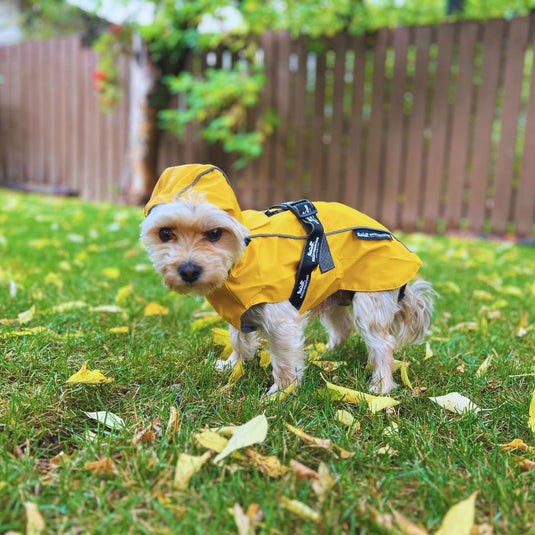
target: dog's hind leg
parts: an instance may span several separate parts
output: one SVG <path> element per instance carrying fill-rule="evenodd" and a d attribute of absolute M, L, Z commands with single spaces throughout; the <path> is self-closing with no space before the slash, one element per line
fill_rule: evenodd
<path fill-rule="evenodd" d="M 375 393 L 387 394 L 398 385 L 394 382 L 392 375 L 394 364 L 393 353 L 396 343 L 395 337 L 391 333 L 391 329 L 395 315 L 399 308 L 397 301 L 397 290 L 392 291 L 372 292 L 356 292 L 353 301 L 353 308 L 355 327 L 363 339 L 368 349 L 368 363 L 372 372 L 372 376 L 370 384 L 370 390 Z"/>
<path fill-rule="evenodd" d="M 227 360 L 217 360 L 215 364 L 216 368 L 220 371 L 225 371 L 234 368 L 239 361 L 247 361 L 252 359 L 258 346 L 258 338 L 256 332 L 244 333 L 240 331 L 232 326 L 229 326 L 231 343 L 234 350 Z"/>
<path fill-rule="evenodd" d="M 354 328 L 353 319 L 351 315 L 351 308 L 347 306 L 333 305 L 326 310 L 320 313 L 319 319 L 328 333 L 329 339 L 327 346 L 328 350 L 336 349 L 342 346 Z"/>

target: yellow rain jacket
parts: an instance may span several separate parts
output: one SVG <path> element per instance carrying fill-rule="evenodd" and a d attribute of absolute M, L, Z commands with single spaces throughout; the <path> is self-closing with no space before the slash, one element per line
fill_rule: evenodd
<path fill-rule="evenodd" d="M 246 333 L 255 328 L 242 322 L 242 315 L 255 304 L 281 302 L 293 295 L 297 275 L 306 245 L 313 247 L 307 240 L 307 232 L 299 218 L 290 210 L 273 209 L 265 212 L 247 210 L 242 212 L 226 175 L 215 166 L 194 164 L 168 168 L 161 176 L 145 209 L 145 216 L 155 205 L 174 202 L 191 194 L 196 195 L 226 211 L 250 230 L 249 242 L 240 261 L 232 268 L 224 285 L 206 297 L 218 313 L 233 326 Z M 413 278 L 422 263 L 417 255 L 410 251 L 383 226 L 371 218 L 347 206 L 332 202 L 313 202 L 318 213 L 313 216 L 321 222 L 325 236 L 319 247 L 319 256 L 327 256 L 326 264 L 316 266 L 311 272 L 310 281 L 298 309 L 302 312 L 309 311 L 339 290 L 358 291 L 380 291 L 400 288 Z"/>

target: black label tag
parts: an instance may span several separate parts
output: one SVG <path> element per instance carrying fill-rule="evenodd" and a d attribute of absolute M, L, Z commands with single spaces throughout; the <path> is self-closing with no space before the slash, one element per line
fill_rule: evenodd
<path fill-rule="evenodd" d="M 364 227 L 360 227 L 354 229 L 355 236 L 360 239 L 369 240 L 392 240 L 392 236 L 390 232 L 379 229 L 376 229 Z"/>

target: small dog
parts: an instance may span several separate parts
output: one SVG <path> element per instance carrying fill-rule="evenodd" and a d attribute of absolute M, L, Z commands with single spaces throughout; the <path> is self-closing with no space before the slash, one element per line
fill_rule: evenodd
<path fill-rule="evenodd" d="M 372 372 L 370 387 L 372 392 L 386 394 L 397 386 L 392 377 L 394 351 L 409 343 L 421 343 L 430 325 L 435 293 L 429 282 L 418 280 L 409 285 L 422 262 L 377 221 L 347 206 L 336 203 L 301 201 L 273 207 L 265 212 L 241 211 L 226 175 L 217 167 L 196 164 L 173 167 L 164 171 L 145 209 L 146 218 L 141 225 L 141 239 L 155 268 L 162 276 L 166 286 L 177 292 L 205 295 L 220 315 L 229 322 L 233 352 L 227 361 L 217 361 L 216 366 L 221 370 L 252 359 L 259 344 L 259 331 L 265 334 L 271 354 L 274 382 L 269 394 L 285 388 L 302 377 L 305 366 L 304 329 L 309 318 L 316 314 L 329 333 L 328 350 L 340 347 L 354 330 L 363 338 L 368 350 L 368 362 Z"/>

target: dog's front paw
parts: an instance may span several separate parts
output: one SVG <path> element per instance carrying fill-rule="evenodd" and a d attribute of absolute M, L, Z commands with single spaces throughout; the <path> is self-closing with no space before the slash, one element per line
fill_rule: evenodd
<path fill-rule="evenodd" d="M 399 386 L 395 381 L 391 380 L 386 380 L 383 378 L 376 381 L 371 381 L 369 389 L 372 394 L 381 395 L 387 394 Z"/>
<path fill-rule="evenodd" d="M 225 360 L 219 360 L 221 359 L 216 360 L 215 365 L 216 369 L 220 372 L 227 372 L 232 371 L 240 359 L 234 355 L 234 353 L 229 356 L 229 358 Z"/>

